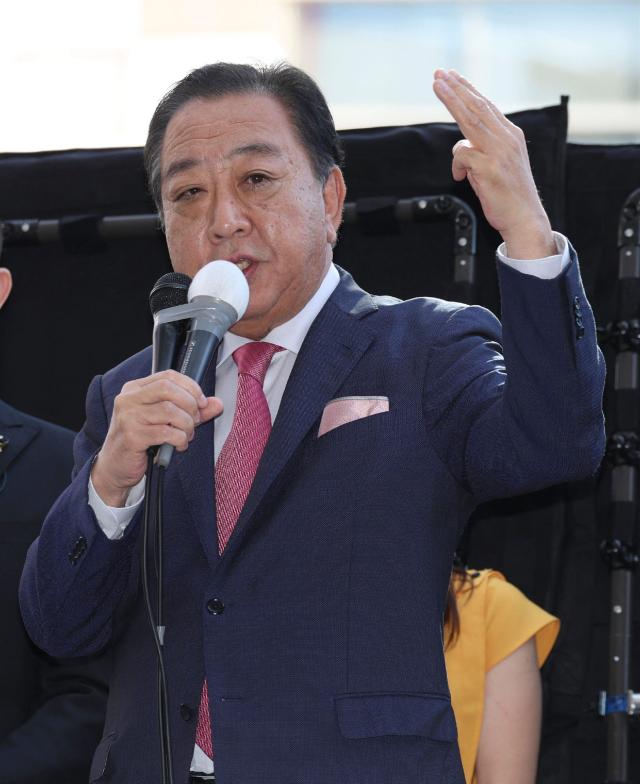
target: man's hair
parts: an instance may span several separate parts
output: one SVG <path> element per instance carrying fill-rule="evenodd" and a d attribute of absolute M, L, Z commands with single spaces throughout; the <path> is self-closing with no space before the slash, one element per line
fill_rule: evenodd
<path fill-rule="evenodd" d="M 162 216 L 161 189 L 161 154 L 164 137 L 170 120 L 185 104 L 194 99 L 214 99 L 229 95 L 253 93 L 271 96 L 277 100 L 287 112 L 297 135 L 308 155 L 315 174 L 324 184 L 332 166 L 341 166 L 344 156 L 339 137 L 336 132 L 333 119 L 324 97 L 314 80 L 303 71 L 284 62 L 273 65 L 255 67 L 250 65 L 219 62 L 196 69 L 174 85 L 159 103 L 150 122 L 144 153 L 144 162 L 150 189 L 158 210 Z"/>

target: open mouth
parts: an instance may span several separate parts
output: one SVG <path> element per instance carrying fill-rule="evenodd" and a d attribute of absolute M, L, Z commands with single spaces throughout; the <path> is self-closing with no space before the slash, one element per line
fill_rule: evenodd
<path fill-rule="evenodd" d="M 259 261 L 250 256 L 244 256 L 237 254 L 239 255 L 233 255 L 228 258 L 245 276 L 248 281 L 258 267 Z"/>

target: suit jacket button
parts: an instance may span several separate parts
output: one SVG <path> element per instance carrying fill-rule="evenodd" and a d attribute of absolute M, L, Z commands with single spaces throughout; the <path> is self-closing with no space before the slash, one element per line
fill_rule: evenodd
<path fill-rule="evenodd" d="M 225 607 L 222 601 L 218 598 L 213 598 L 208 601 L 206 606 L 209 613 L 216 615 L 221 615 L 224 611 Z"/>
<path fill-rule="evenodd" d="M 181 718 L 186 722 L 188 722 L 192 720 L 194 713 L 193 709 L 189 705 L 185 704 L 181 704 L 179 708 Z"/>
<path fill-rule="evenodd" d="M 72 550 L 68 553 L 68 557 L 71 563 L 75 565 L 87 548 L 87 544 L 85 536 L 80 536 L 76 541 L 73 546 Z"/>

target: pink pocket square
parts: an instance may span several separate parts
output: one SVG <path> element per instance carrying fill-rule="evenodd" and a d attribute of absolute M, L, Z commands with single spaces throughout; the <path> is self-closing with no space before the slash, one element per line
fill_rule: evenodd
<path fill-rule="evenodd" d="M 325 406 L 318 431 L 318 437 L 338 427 L 354 420 L 389 411 L 389 402 L 387 397 L 381 396 L 351 396 L 332 400 Z"/>

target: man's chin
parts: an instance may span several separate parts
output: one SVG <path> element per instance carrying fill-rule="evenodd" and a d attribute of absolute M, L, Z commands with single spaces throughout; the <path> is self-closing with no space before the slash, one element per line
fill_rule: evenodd
<path fill-rule="evenodd" d="M 265 320 L 257 319 L 245 316 L 228 330 L 235 335 L 253 340 L 260 340 L 265 337 L 272 328 L 268 324 Z"/>

